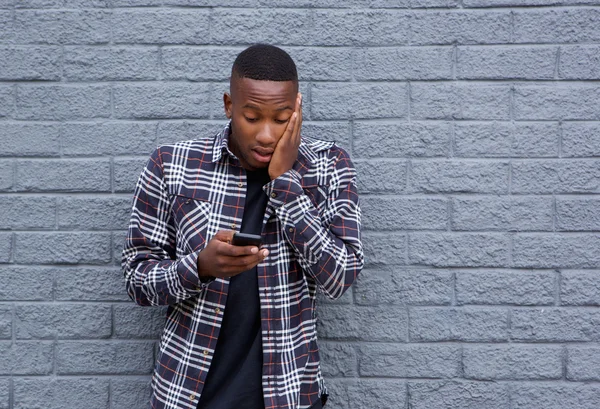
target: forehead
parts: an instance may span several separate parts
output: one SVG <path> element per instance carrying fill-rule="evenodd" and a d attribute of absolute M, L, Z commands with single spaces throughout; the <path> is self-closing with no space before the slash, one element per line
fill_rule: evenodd
<path fill-rule="evenodd" d="M 231 81 L 231 95 L 233 103 L 242 103 L 251 102 L 265 104 L 289 103 L 295 101 L 297 93 L 297 83 L 293 81 L 271 81 L 257 80 L 246 78 L 237 78 L 233 77 Z"/>

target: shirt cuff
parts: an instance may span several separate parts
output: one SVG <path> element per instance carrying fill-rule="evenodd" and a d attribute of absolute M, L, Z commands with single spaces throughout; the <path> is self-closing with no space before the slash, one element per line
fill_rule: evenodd
<path fill-rule="evenodd" d="M 205 278 L 201 278 L 198 276 L 197 267 L 198 252 L 192 252 L 178 261 L 177 271 L 183 286 L 190 291 L 201 291 L 211 283 L 214 281 L 214 277 Z"/>

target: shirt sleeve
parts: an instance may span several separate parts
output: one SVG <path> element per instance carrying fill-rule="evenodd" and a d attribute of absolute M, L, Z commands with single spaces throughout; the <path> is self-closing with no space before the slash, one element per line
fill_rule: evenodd
<path fill-rule="evenodd" d="M 282 233 L 294 251 L 303 270 L 312 276 L 318 285 L 329 298 L 338 299 L 351 286 L 364 264 L 364 258 L 361 240 L 361 214 L 356 185 L 356 171 L 346 152 L 336 147 L 337 156 L 333 158 L 328 177 L 329 185 L 324 187 L 326 194 L 325 202 L 317 208 L 305 193 L 301 184 L 301 175 L 295 170 L 290 170 L 266 185 L 266 192 L 270 198 L 269 205 L 274 206 L 276 215 L 281 223 Z"/>
<path fill-rule="evenodd" d="M 197 272 L 197 263 L 198 251 L 176 259 L 176 232 L 172 216 L 167 184 L 165 182 L 160 148 L 157 148 L 152 154 L 137 183 L 134 194 L 131 217 L 122 255 L 122 268 L 126 282 L 127 291 L 131 299 L 140 305 L 164 305 L 177 303 L 200 293 L 211 281 L 200 282 Z"/>

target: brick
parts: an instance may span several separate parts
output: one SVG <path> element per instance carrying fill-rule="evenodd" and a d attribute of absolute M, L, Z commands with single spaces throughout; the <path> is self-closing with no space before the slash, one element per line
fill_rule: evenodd
<path fill-rule="evenodd" d="M 451 47 L 424 47 L 386 48 L 372 48 L 360 49 L 355 52 L 353 70 L 355 79 L 359 81 L 372 80 L 387 80 L 391 81 L 402 80 L 423 80 L 452 79 L 453 51 Z"/>
<path fill-rule="evenodd" d="M 147 80 L 156 79 L 158 75 L 158 48 L 128 48 L 116 47 L 112 48 L 96 47 L 66 47 L 64 58 L 64 77 L 71 81 L 98 81 L 121 80 Z"/>
<path fill-rule="evenodd" d="M 465 11 L 442 11 L 415 13 L 414 18 L 411 22 L 411 33 L 410 37 L 411 45 L 446 44 L 489 44 L 508 43 L 510 39 L 511 24 L 509 12 Z"/>
<path fill-rule="evenodd" d="M 115 115 L 119 118 L 151 119 L 164 118 L 206 118 L 210 115 L 208 103 L 208 84 L 151 84 L 131 84 L 114 86 Z"/>
<path fill-rule="evenodd" d="M 374 83 L 313 83 L 311 92 L 312 104 L 311 116 L 313 120 L 334 119 L 343 119 L 398 118 L 407 117 L 407 101 L 406 96 L 408 91 L 405 84 L 395 83 L 386 84 Z M 396 101 L 391 105 L 390 101 Z"/>
<path fill-rule="evenodd" d="M 11 257 L 12 247 L 12 233 L 0 233 L 0 262 L 5 263 L 9 262 Z"/>
<path fill-rule="evenodd" d="M 15 94 L 14 87 L 9 85 L 0 85 L 0 118 L 11 117 L 15 111 Z"/>
<path fill-rule="evenodd" d="M 459 4 L 459 0 L 410 0 L 410 4 L 412 8 L 422 8 L 420 7 L 429 8 L 440 7 L 447 8 L 457 7 Z M 393 6 L 395 2 L 394 0 L 375 0 L 375 4 L 383 3 L 384 4 L 389 3 Z"/>
<path fill-rule="evenodd" d="M 143 374 L 149 374 L 153 368 L 153 342 L 147 342 L 117 341 L 89 342 L 66 341 L 57 343 L 56 364 L 56 372 L 61 375 L 102 374 L 136 375 Z"/>
<path fill-rule="evenodd" d="M 487 231 L 491 230 L 506 231 L 553 231 L 553 202 L 551 197 L 512 196 L 492 197 L 485 196 L 483 197 L 455 197 L 452 201 L 452 229 L 460 231 Z"/>
<path fill-rule="evenodd" d="M 110 305 L 87 304 L 62 304 L 58 305 L 37 303 L 32 305 L 17 305 L 15 314 L 16 318 L 16 339 L 74 339 L 97 338 L 106 338 L 111 337 L 112 325 Z"/>
<path fill-rule="evenodd" d="M 468 379 L 487 380 L 537 380 L 560 379 L 562 375 L 562 347 L 558 346 L 486 345 L 479 346 L 465 346 L 463 352 L 464 377 Z"/>
<path fill-rule="evenodd" d="M 47 375 L 51 373 L 53 365 L 53 347 L 51 342 L 45 342 L 35 341 L 31 342 L 27 341 L 12 342 L 9 341 L 5 342 L 0 342 L 0 361 L 3 363 L 0 366 L 0 375 Z"/>
<path fill-rule="evenodd" d="M 127 231 L 117 231 L 113 233 L 112 237 L 113 249 L 113 264 L 120 268 L 122 255 L 124 244 L 126 239 Z M 122 276 L 119 276 L 121 279 L 119 286 L 119 290 L 123 287 L 124 283 Z M 119 294 L 119 292 L 116 293 Z"/>
<path fill-rule="evenodd" d="M 556 198 L 556 229 L 562 231 L 596 231 L 600 230 L 600 199 L 596 198 L 572 198 L 568 197 L 560 198 Z"/>
<path fill-rule="evenodd" d="M 509 164 L 505 162 L 472 161 L 456 160 L 430 160 L 426 161 L 413 161 L 411 169 L 411 190 L 424 193 L 506 193 L 508 189 L 508 178 Z"/>
<path fill-rule="evenodd" d="M 409 263 L 414 264 L 441 267 L 502 267 L 507 265 L 508 261 L 509 238 L 505 235 L 492 233 L 439 233 L 414 233 L 409 236 Z"/>
<path fill-rule="evenodd" d="M 349 305 L 354 303 L 353 298 L 353 290 L 349 290 L 344 292 L 340 298 L 334 300 L 330 298 L 323 293 L 317 291 L 316 302 L 317 305 Z"/>
<path fill-rule="evenodd" d="M 567 349 L 567 379 L 573 381 L 596 381 L 600 380 L 600 348 L 596 346 L 589 347 L 585 346 L 569 346 Z"/>
<path fill-rule="evenodd" d="M 51 10 L 46 11 L 34 10 L 24 10 L 15 12 L 15 37 L 20 44 L 101 44 L 110 42 L 111 29 L 110 13 L 102 10 Z"/>
<path fill-rule="evenodd" d="M 114 311 L 114 321 L 115 337 L 120 338 L 134 339 L 143 338 L 156 339 L 160 338 L 165 324 L 166 308 L 145 308 L 132 303 L 125 305 L 116 305 L 113 307 Z"/>
<path fill-rule="evenodd" d="M 6 378 L 7 379 L 0 379 L 0 409 L 10 409 L 10 389 L 11 391 L 12 384 L 10 379 Z"/>
<path fill-rule="evenodd" d="M 517 43 L 559 43 L 582 42 L 592 42 L 600 40 L 600 34 L 597 29 L 597 25 L 600 17 L 600 10 L 592 8 L 553 8 L 549 9 L 538 9 L 514 11 L 514 26 L 513 41 Z"/>
<path fill-rule="evenodd" d="M 560 50 L 560 59 L 558 67 L 559 77 L 563 79 L 586 80 L 591 80 L 600 79 L 600 46 L 594 45 L 579 45 L 575 46 L 562 46 Z"/>
<path fill-rule="evenodd" d="M 596 193 L 600 192 L 600 161 L 564 160 L 531 160 L 527 161 L 512 162 L 511 193 L 518 193 L 537 194 L 562 193 Z"/>
<path fill-rule="evenodd" d="M 397 264 L 401 265 L 406 264 L 406 235 L 390 232 L 386 232 L 383 234 L 378 234 L 374 232 L 364 231 L 362 235 L 363 247 L 367 265 L 393 265 Z"/>
<path fill-rule="evenodd" d="M 9 190 L 13 187 L 14 177 L 14 162 L 11 160 L 0 160 L 0 191 L 4 191 Z"/>
<path fill-rule="evenodd" d="M 310 37 L 311 44 L 318 45 L 343 46 L 383 46 L 404 45 L 408 43 L 409 33 L 409 24 L 410 14 L 388 10 L 317 10 L 314 15 L 312 35 Z"/>
<path fill-rule="evenodd" d="M 395 198 L 381 197 L 364 197 L 361 201 L 361 209 L 363 212 L 363 218 L 362 222 L 365 230 L 373 230 L 380 231 L 384 230 L 429 229 L 445 229 L 447 225 L 447 203 L 446 199 L 440 198 L 413 198 L 399 197 Z"/>
<path fill-rule="evenodd" d="M 410 309 L 409 316 L 409 335 L 412 342 L 460 341 L 467 342 L 495 342 L 508 340 L 509 330 L 508 311 L 504 309 L 490 309 L 431 307 L 419 307 Z"/>
<path fill-rule="evenodd" d="M 0 276 L 3 277 L 3 284 L 0 288 L 0 301 L 31 301 L 52 300 L 53 286 L 53 270 L 48 268 L 36 266 L 17 266 L 9 265 L 0 267 Z"/>
<path fill-rule="evenodd" d="M 351 50 L 347 48 L 336 48 L 319 47 L 317 48 L 291 48 L 288 50 L 296 65 L 300 81 L 350 81 L 353 77 L 353 55 Z"/>
<path fill-rule="evenodd" d="M 111 408 L 128 408 L 133 409 L 137 408 L 141 409 L 147 406 L 151 395 L 151 377 L 141 378 L 135 378 L 129 377 L 117 378 L 111 377 Z"/>
<path fill-rule="evenodd" d="M 81 267 L 71 268 L 59 267 L 54 271 L 55 281 L 55 299 L 62 301 L 127 301 L 129 298 L 126 292 L 125 281 L 119 267 L 107 268 L 97 268 Z"/>
<path fill-rule="evenodd" d="M 333 379 L 326 384 L 330 394 L 327 405 L 335 409 L 374 408 L 404 408 L 407 400 L 406 391 L 406 385 L 405 381 L 393 379 Z"/>
<path fill-rule="evenodd" d="M 349 123 L 345 122 L 304 122 L 303 120 L 301 133 L 303 137 L 308 137 L 335 142 L 337 146 L 340 146 L 348 151 L 352 151 L 352 137 Z"/>
<path fill-rule="evenodd" d="M 359 194 L 380 193 L 403 193 L 406 189 L 406 183 L 407 165 L 406 161 L 390 160 L 372 160 L 366 161 L 362 160 L 358 160 L 354 162 L 358 176 L 357 185 Z"/>
<path fill-rule="evenodd" d="M 159 145 L 167 144 L 171 144 L 179 141 L 214 137 L 219 132 L 224 128 L 225 124 L 221 121 L 170 121 L 166 122 L 159 122 L 157 130 Z"/>
<path fill-rule="evenodd" d="M 356 303 L 362 305 L 448 305 L 452 302 L 453 282 L 453 275 L 450 271 L 430 270 L 407 270 L 393 271 L 385 269 L 363 271 L 358 277 L 355 285 Z"/>
<path fill-rule="evenodd" d="M 520 120 L 600 120 L 600 86 L 584 83 L 566 86 L 556 85 L 543 85 L 542 84 L 515 86 L 514 97 L 514 118 Z"/>
<path fill-rule="evenodd" d="M 80 407 L 84 401 L 87 409 L 109 409 L 109 380 L 100 378 L 18 378 L 14 380 L 14 409 L 31 409 L 35 408 L 56 409 L 73 408 Z"/>
<path fill-rule="evenodd" d="M 145 122 L 105 122 L 95 123 L 67 123 L 62 126 L 62 148 L 65 155 L 104 155 L 149 154 L 156 146 L 156 124 Z"/>
<path fill-rule="evenodd" d="M 568 309 L 558 308 L 530 309 L 516 309 L 511 312 L 511 338 L 518 341 L 537 342 L 586 342 L 591 341 L 598 342 L 600 338 L 600 311 L 581 308 Z"/>
<path fill-rule="evenodd" d="M 454 83 L 413 83 L 411 87 L 411 119 L 425 119 L 502 120 L 510 119 L 510 86 L 503 84 L 476 84 Z"/>
<path fill-rule="evenodd" d="M 404 308 L 387 306 L 363 307 L 331 305 L 321 306 L 318 324 L 318 332 L 321 339 L 338 340 L 350 340 L 404 342 L 406 338 L 407 328 L 407 313 Z"/>
<path fill-rule="evenodd" d="M 466 409 L 511 409 L 508 385 L 494 382 L 472 382 L 444 380 L 445 381 L 412 381 L 408 383 L 408 388 L 409 402 L 411 409 L 453 409 L 457 408 Z"/>
<path fill-rule="evenodd" d="M 19 47 L 13 46 L 0 48 L 0 80 L 16 81 L 21 80 L 59 80 L 61 76 L 61 69 L 60 62 L 61 52 L 59 47 Z"/>
<path fill-rule="evenodd" d="M 20 85 L 18 89 L 17 106 L 17 118 L 33 120 L 63 120 L 105 118 L 110 116 L 110 87 L 103 85 Z"/>
<path fill-rule="evenodd" d="M 91 229 L 126 229 L 128 226 L 132 201 L 130 197 L 73 197 L 63 196 L 57 199 L 58 212 L 57 215 L 59 228 L 64 229 L 86 230 Z"/>
<path fill-rule="evenodd" d="M 93 159 L 77 160 L 51 159 L 49 160 L 21 160 L 17 162 L 17 181 L 16 190 L 26 192 L 48 192 L 52 191 L 71 192 L 110 192 L 110 162 L 106 159 Z"/>
<path fill-rule="evenodd" d="M 162 2 L 164 5 L 187 6 L 200 6 L 207 7 L 205 6 L 228 7 L 234 7 L 238 8 L 243 7 L 255 7 L 259 6 L 259 2 L 265 0 L 238 0 L 240 1 L 232 0 L 165 0 Z M 283 5 L 277 4 L 277 7 L 283 7 Z"/>
<path fill-rule="evenodd" d="M 28 196 L 11 195 L 9 196 L 0 196 L 0 213 L 4 216 L 0 220 L 0 229 L 26 229 L 30 228 L 47 229 L 55 228 L 55 215 L 56 203 L 54 198 L 50 197 L 39 196 L 34 199 Z"/>
<path fill-rule="evenodd" d="M 543 409 L 562 409 L 566 408 L 589 409 L 596 409 L 600 403 L 600 386 L 596 385 L 553 383 L 555 384 L 523 383 L 519 383 L 512 386 L 511 396 L 512 408 Z"/>
<path fill-rule="evenodd" d="M 131 158 L 115 158 L 113 168 L 113 186 L 115 192 L 128 193 L 133 193 L 137 181 L 148 160 L 147 156 L 143 157 Z"/>
<path fill-rule="evenodd" d="M 113 42 L 118 43 L 159 44 L 206 44 L 209 38 L 209 13 L 205 10 L 186 9 L 182 10 L 165 9 L 163 10 L 138 10 L 116 11 L 113 16 Z"/>
<path fill-rule="evenodd" d="M 165 2 L 162 0 L 112 0 L 113 7 L 125 7 L 148 6 L 158 6 L 163 4 Z"/>
<path fill-rule="evenodd" d="M 562 141 L 562 155 L 565 157 L 596 157 L 600 156 L 600 124 L 594 123 L 573 123 L 567 122 L 563 124 Z"/>
<path fill-rule="evenodd" d="M 16 8 L 57 8 L 63 5 L 63 0 L 22 0 L 15 3 Z"/>
<path fill-rule="evenodd" d="M 502 122 L 484 123 L 455 123 L 454 155 L 461 157 L 558 157 L 559 124 L 537 123 L 506 123 Z"/>
<path fill-rule="evenodd" d="M 460 376 L 461 368 L 461 348 L 456 345 L 413 345 L 391 344 L 365 344 L 360 347 L 359 364 L 360 375 L 364 377 L 387 377 L 410 378 L 448 378 Z"/>
<path fill-rule="evenodd" d="M 562 267 L 579 268 L 593 268 L 598 267 L 600 260 L 600 255 L 597 251 L 600 245 L 600 235 L 584 234 L 519 234 L 514 236 L 513 253 L 513 266 L 518 267 L 549 268 L 558 268 Z"/>
<path fill-rule="evenodd" d="M 374 122 L 355 122 L 353 129 L 354 157 L 374 157 L 378 158 L 385 157 L 441 157 L 449 155 L 450 141 L 452 129 L 449 123 L 405 122 L 390 122 L 386 123 Z"/>
<path fill-rule="evenodd" d="M 243 50 L 236 48 L 195 48 L 173 47 L 165 47 L 162 51 L 162 71 L 165 79 L 176 80 L 207 81 L 213 80 L 220 81 L 228 81 L 231 73 L 231 68 L 236 56 Z"/>
<path fill-rule="evenodd" d="M 319 354 L 323 375 L 326 377 L 357 377 L 358 374 L 357 353 L 353 345 L 349 344 L 329 342 L 319 342 Z"/>
<path fill-rule="evenodd" d="M 585 305 L 600 306 L 600 282 L 598 279 L 598 271 L 583 270 L 583 271 L 561 271 L 560 295 L 561 305 Z"/>
<path fill-rule="evenodd" d="M 12 307 L 8 305 L 0 305 L 0 339 L 12 339 L 12 326 L 13 316 Z"/>
<path fill-rule="evenodd" d="M 14 23 L 13 14 L 12 10 L 0 10 L 0 42 L 5 43 L 14 42 Z M 8 7 L 9 5 L 5 5 Z"/>
<path fill-rule="evenodd" d="M 509 6 L 538 6 L 569 5 L 598 4 L 598 0 L 465 0 L 463 5 L 470 7 L 486 7 Z"/>
<path fill-rule="evenodd" d="M 2 140 L 3 148 L 0 156 L 58 156 L 60 153 L 60 128 L 58 124 L 39 124 L 16 122 L 2 122 L 0 125 L 0 132 L 3 136 Z"/>
<path fill-rule="evenodd" d="M 459 47 L 457 57 L 457 79 L 480 79 L 484 80 L 497 79 L 522 79 L 549 80 L 554 78 L 557 51 L 557 47 L 512 47 L 501 46 L 497 47 Z"/>
<path fill-rule="evenodd" d="M 110 234 L 97 232 L 42 233 L 34 232 L 17 233 L 15 261 L 19 263 L 54 264 L 56 263 L 73 264 L 83 263 L 88 264 L 103 264 L 110 261 Z"/>
<path fill-rule="evenodd" d="M 458 271 L 456 275 L 456 304 L 461 305 L 469 304 L 492 305 L 510 304 L 525 305 L 552 305 L 555 300 L 555 272 L 536 271 L 532 272 L 522 271 L 479 271 L 475 272 L 465 271 Z"/>
<path fill-rule="evenodd" d="M 288 10 L 262 8 L 249 10 L 237 9 L 215 9 L 211 15 L 211 27 L 212 39 L 211 43 L 227 45 L 263 43 L 276 43 L 281 45 L 300 44 L 306 44 L 307 38 L 310 38 L 311 15 L 309 10 Z"/>

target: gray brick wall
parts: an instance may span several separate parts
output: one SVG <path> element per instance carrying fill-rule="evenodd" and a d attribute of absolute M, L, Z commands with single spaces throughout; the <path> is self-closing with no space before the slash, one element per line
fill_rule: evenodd
<path fill-rule="evenodd" d="M 335 140 L 351 152 L 360 175 L 367 265 L 355 286 L 338 301 L 320 300 L 319 336 L 332 409 L 597 409 L 600 405 L 600 65 L 600 0 L 45 0 L 0 0 L 0 377 L 0 409 L 69 408 L 132 409 L 147 407 L 150 376 L 165 310 L 137 307 L 127 299 L 118 265 L 134 183 L 151 150 L 159 144 L 211 134 L 224 124 L 221 97 L 234 56 L 250 42 L 268 42 L 283 46 L 297 60 L 305 99 L 304 134 Z"/>

